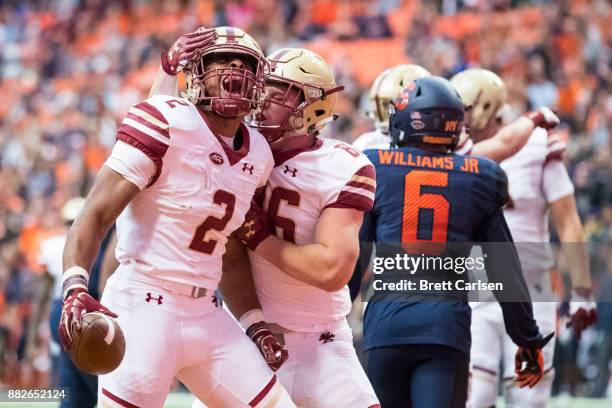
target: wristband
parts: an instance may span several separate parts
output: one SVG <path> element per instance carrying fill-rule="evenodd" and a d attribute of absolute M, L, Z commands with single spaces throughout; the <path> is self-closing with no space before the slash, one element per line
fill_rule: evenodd
<path fill-rule="evenodd" d="M 66 299 L 70 292 L 75 289 L 84 289 L 86 292 L 88 289 L 88 285 L 89 275 L 87 271 L 83 268 L 75 265 L 67 269 L 63 274 L 62 299 Z"/>
<path fill-rule="evenodd" d="M 243 327 L 244 330 L 247 330 L 252 324 L 260 322 L 265 322 L 266 320 L 264 315 L 261 309 L 252 309 L 241 316 L 239 320 L 239 324 Z"/>

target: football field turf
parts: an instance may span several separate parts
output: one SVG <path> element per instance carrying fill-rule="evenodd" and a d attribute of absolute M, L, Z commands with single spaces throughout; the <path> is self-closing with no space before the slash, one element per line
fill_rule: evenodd
<path fill-rule="evenodd" d="M 553 398 L 550 407 L 553 408 L 609 408 L 612 404 L 612 399 L 597 399 L 575 398 L 562 398 Z M 165 405 L 166 408 L 190 408 L 193 398 L 190 393 L 172 393 L 168 398 Z M 35 408 L 54 408 L 58 406 L 58 404 L 50 403 L 6 403 L 0 402 L 0 407 L 5 408 L 26 408 L 30 407 Z M 497 407 L 505 407 L 501 398 L 498 402 Z"/>

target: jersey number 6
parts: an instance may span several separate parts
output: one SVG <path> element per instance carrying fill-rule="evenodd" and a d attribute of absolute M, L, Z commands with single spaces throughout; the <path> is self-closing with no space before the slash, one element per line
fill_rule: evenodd
<path fill-rule="evenodd" d="M 443 187 L 448 186 L 448 173 L 435 171 L 413 170 L 405 176 L 404 199 L 402 222 L 402 246 L 408 253 L 422 253 L 430 255 L 438 255 L 444 251 L 447 237 L 450 204 L 443 195 L 435 193 L 421 193 L 422 186 Z M 419 225 L 419 214 L 422 209 L 429 209 L 433 211 L 431 227 L 426 229 L 431 231 L 431 239 L 419 239 L 419 230 L 424 230 Z"/>
<path fill-rule="evenodd" d="M 220 206 L 225 204 L 225 214 L 220 218 L 209 216 L 200 224 L 196 230 L 190 245 L 189 246 L 190 249 L 207 254 L 212 254 L 217 243 L 217 240 L 211 239 L 205 239 L 207 231 L 211 230 L 222 231 L 230 220 L 233 214 L 236 200 L 233 194 L 223 190 L 217 190 L 214 194 L 213 199 L 213 203 Z"/>
<path fill-rule="evenodd" d="M 282 201 L 284 201 L 290 206 L 299 207 L 301 198 L 298 192 L 293 190 L 289 190 L 281 187 L 275 187 L 271 194 L 268 206 L 268 213 L 270 218 L 270 222 L 274 229 L 279 228 L 283 229 L 283 240 L 295 243 L 295 222 L 290 219 L 279 215 L 279 209 Z"/>

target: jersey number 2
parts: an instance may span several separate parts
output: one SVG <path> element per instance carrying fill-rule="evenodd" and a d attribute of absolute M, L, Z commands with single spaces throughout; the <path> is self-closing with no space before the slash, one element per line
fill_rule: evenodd
<path fill-rule="evenodd" d="M 450 204 L 443 195 L 435 193 L 421 193 L 421 186 L 448 187 L 448 173 L 433 171 L 413 170 L 405 176 L 404 203 L 402 221 L 402 243 L 405 250 L 412 253 L 422 253 L 430 255 L 438 255 L 444 251 L 447 237 Z M 429 209 L 433 211 L 433 219 L 431 223 L 431 239 L 418 239 L 419 223 L 419 213 L 421 209 Z"/>
<path fill-rule="evenodd" d="M 190 245 L 189 246 L 190 249 L 207 254 L 212 254 L 217 243 L 217 240 L 211 239 L 205 239 L 206 232 L 210 230 L 222 231 L 230 220 L 233 214 L 236 200 L 233 194 L 223 190 L 217 190 L 214 194 L 213 199 L 213 203 L 220 206 L 225 204 L 225 214 L 220 218 L 209 216 L 200 224 L 196 230 Z"/>

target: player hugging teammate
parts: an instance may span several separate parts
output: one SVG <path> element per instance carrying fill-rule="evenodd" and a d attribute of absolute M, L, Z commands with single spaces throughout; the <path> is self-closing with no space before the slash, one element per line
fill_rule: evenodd
<path fill-rule="evenodd" d="M 419 188 L 438 188 L 434 195 L 455 209 L 435 232 L 436 241 L 511 241 L 501 210 L 508 197 L 504 172 L 493 162 L 475 158 L 480 172 L 432 171 L 380 163 L 377 149 L 365 154 L 342 142 L 318 137 L 327 124 L 335 119 L 336 96 L 341 89 L 325 61 L 317 54 L 302 48 L 284 48 L 265 58 L 256 41 L 237 27 L 220 27 L 184 34 L 162 57 L 161 69 L 148 99 L 131 107 L 118 131 L 117 141 L 68 237 L 64 253 L 64 303 L 60 328 L 64 348 L 70 351 L 81 331 L 83 314 L 97 311 L 117 319 L 125 335 L 126 355 L 117 369 L 100 377 L 99 402 L 103 407 L 162 407 L 175 377 L 198 398 L 193 406 L 228 407 L 324 407 L 369 408 L 405 406 L 465 406 L 469 355 L 469 308 L 465 302 L 373 302 L 366 311 L 366 353 L 370 381 L 357 359 L 346 318 L 351 306 L 348 284 L 359 255 L 359 230 L 362 240 L 394 242 L 417 240 L 411 233 L 428 227 L 402 213 L 406 201 L 426 196 Z M 463 103 L 448 82 L 417 66 L 402 66 L 383 73 L 372 93 L 380 126 L 373 140 L 419 156 L 445 156 L 458 163 L 462 158 L 449 152 L 458 142 L 464 115 Z M 519 349 L 516 356 L 519 382 L 532 386 L 541 378 L 541 349 L 546 343 L 532 318 L 529 302 L 502 303 L 507 330 Z M 87 293 L 88 272 L 104 233 L 116 219 L 118 241 L 116 252 L 120 266 L 110 278 L 100 304 Z M 521 148 L 537 120 L 553 120 L 541 112 L 522 123 L 520 142 L 508 144 L 503 129 L 480 151 L 507 157 Z M 487 264 L 488 274 L 527 293 L 515 252 L 501 255 L 513 268 L 507 277 L 493 264 Z M 406 104 L 396 104 L 390 127 L 386 126 L 388 106 L 402 88 Z M 184 71 L 188 88 L 182 98 L 178 96 L 177 74 Z M 424 126 L 419 133 L 409 126 L 413 114 L 422 114 Z M 239 325 L 217 301 L 215 290 L 219 289 Z M 441 129 L 447 121 L 455 121 L 452 131 Z M 472 207 L 459 203 L 473 197 Z M 352 283 L 360 281 L 359 267 Z"/>
<path fill-rule="evenodd" d="M 222 276 L 222 259 L 229 235 L 242 224 L 256 190 L 265 186 L 273 166 L 272 154 L 265 138 L 256 130 L 245 125 L 242 119 L 261 104 L 265 81 L 269 66 L 259 46 L 248 34 L 235 27 L 218 27 L 185 35 L 161 58 L 164 71 L 173 76 L 186 67 L 187 89 L 185 98 L 168 95 L 156 95 L 131 107 L 118 130 L 116 145 L 100 172 L 81 213 L 70 231 L 64 252 L 64 305 L 60 330 L 65 348 L 69 350 L 79 332 L 83 313 L 98 311 L 116 317 L 125 335 L 125 357 L 117 369 L 99 378 L 99 404 L 104 407 L 162 407 L 174 379 L 178 379 L 200 399 L 215 407 L 295 407 L 289 396 L 257 349 L 271 344 L 263 331 L 253 332 L 253 343 L 218 304 L 214 293 Z M 120 266 L 108 281 L 100 304 L 87 294 L 88 271 L 105 232 L 116 219 L 118 241 L 116 253 Z"/>

